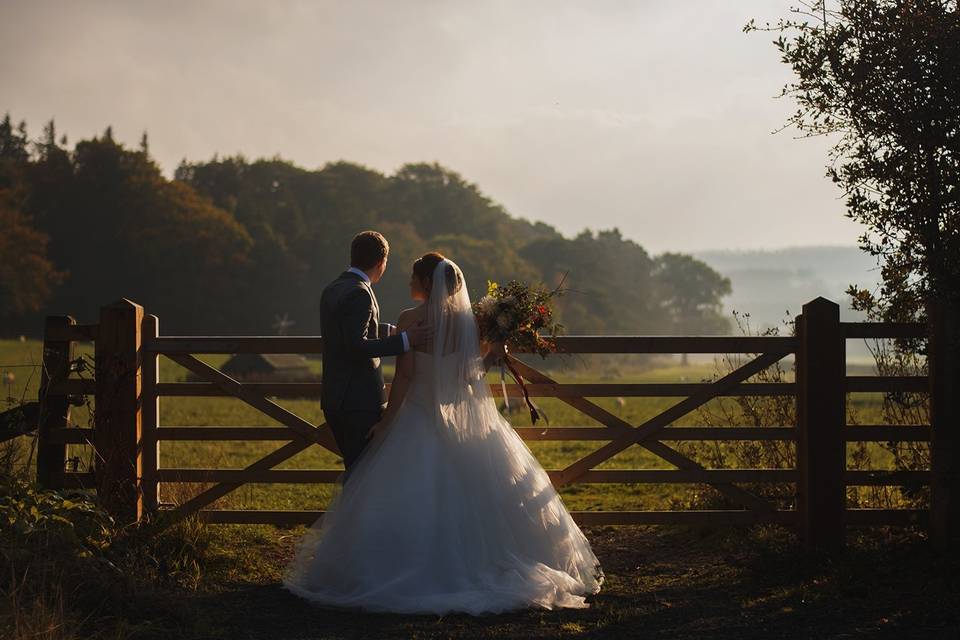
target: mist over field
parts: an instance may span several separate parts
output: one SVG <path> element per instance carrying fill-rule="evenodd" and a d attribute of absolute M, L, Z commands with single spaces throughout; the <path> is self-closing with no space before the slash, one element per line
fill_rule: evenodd
<path fill-rule="evenodd" d="M 753 327 L 759 329 L 781 325 L 783 320 L 792 318 L 799 314 L 801 305 L 818 296 L 823 296 L 840 304 L 841 320 L 850 321 L 863 319 L 863 315 L 851 309 L 846 291 L 847 287 L 852 284 L 875 290 L 881 280 L 875 259 L 854 246 L 811 246 L 764 250 L 712 250 L 695 252 L 694 256 L 702 260 L 732 280 L 732 293 L 724 299 L 724 310 L 750 314 Z"/>

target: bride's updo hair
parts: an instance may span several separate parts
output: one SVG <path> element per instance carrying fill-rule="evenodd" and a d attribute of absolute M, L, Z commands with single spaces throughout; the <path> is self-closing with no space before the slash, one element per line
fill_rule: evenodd
<path fill-rule="evenodd" d="M 430 252 L 425 254 L 416 260 L 413 265 L 413 272 L 421 282 L 427 283 L 427 293 L 429 294 L 433 288 L 433 275 L 436 268 L 446 257 L 437 252 Z M 453 265 L 448 263 L 445 269 L 445 273 L 446 287 L 448 295 L 452 295 L 458 292 L 463 286 L 462 276 L 459 270 L 454 268 Z"/>

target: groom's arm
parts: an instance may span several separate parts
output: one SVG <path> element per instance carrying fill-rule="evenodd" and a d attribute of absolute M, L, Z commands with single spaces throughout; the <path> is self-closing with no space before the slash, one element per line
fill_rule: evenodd
<path fill-rule="evenodd" d="M 405 341 L 402 335 L 391 336 L 379 339 L 368 338 L 368 330 L 370 318 L 373 311 L 372 302 L 368 293 L 363 289 L 356 289 L 346 296 L 341 305 L 341 317 L 340 321 L 346 349 L 352 356 L 368 358 L 394 356 L 402 354 L 406 349 Z"/>
<path fill-rule="evenodd" d="M 405 331 L 400 331 L 397 326 L 389 323 L 380 323 L 378 326 L 378 335 L 391 336 L 398 334 L 402 336 L 405 351 L 409 351 L 410 346 L 407 334 Z"/>

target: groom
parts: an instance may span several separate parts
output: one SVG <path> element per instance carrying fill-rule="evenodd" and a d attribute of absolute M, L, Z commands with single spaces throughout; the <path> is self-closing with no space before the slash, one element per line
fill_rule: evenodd
<path fill-rule="evenodd" d="M 321 329 L 323 341 L 323 358 L 321 407 L 342 454 L 345 467 L 349 470 L 360 455 L 367 441 L 367 431 L 380 420 L 386 398 L 380 358 L 399 355 L 429 340 L 432 332 L 424 325 L 417 325 L 397 335 L 393 325 L 379 323 L 379 306 L 371 286 L 380 280 L 386 270 L 389 246 L 385 238 L 377 231 L 365 231 L 356 235 L 351 242 L 350 267 L 324 289 L 321 299 Z"/>

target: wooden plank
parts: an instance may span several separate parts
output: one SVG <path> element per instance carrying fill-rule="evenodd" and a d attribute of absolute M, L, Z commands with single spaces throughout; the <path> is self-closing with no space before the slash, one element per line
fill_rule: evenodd
<path fill-rule="evenodd" d="M 697 526 L 742 526 L 767 523 L 771 524 L 792 525 L 797 521 L 797 512 L 789 510 L 757 511 L 753 510 L 695 510 L 691 511 L 571 511 L 573 518 L 580 526 L 601 525 L 674 525 Z"/>
<path fill-rule="evenodd" d="M 62 481 L 61 486 L 66 489 L 87 489 L 92 490 L 96 488 L 96 477 L 94 472 L 65 472 L 62 476 Z"/>
<path fill-rule="evenodd" d="M 633 429 L 631 425 L 592 402 L 582 398 L 564 398 L 562 401 L 595 419 L 617 433 L 618 437 L 632 435 Z M 702 470 L 703 466 L 660 442 L 650 441 L 639 443 L 643 447 L 681 469 L 694 470 Z M 717 484 L 712 486 L 719 492 L 737 503 L 752 509 L 767 510 L 773 508 L 767 502 L 746 491 L 732 485 Z M 541 372 L 518 360 L 514 360 L 514 364 L 521 376 L 537 383 L 552 383 L 555 382 Z M 554 479 L 555 484 L 561 485 L 568 480 L 562 475 Z"/>
<path fill-rule="evenodd" d="M 929 519 L 929 512 L 924 509 L 847 509 L 846 514 L 846 522 L 848 526 L 874 526 L 889 525 L 912 526 L 926 526 Z"/>
<path fill-rule="evenodd" d="M 922 485 L 930 484 L 932 479 L 931 471 L 897 471 L 875 470 L 853 470 L 843 472 L 843 481 L 848 486 L 889 486 Z"/>
<path fill-rule="evenodd" d="M 254 395 L 284 398 L 320 398 L 322 386 L 319 382 L 243 382 L 244 388 Z M 158 384 L 157 390 L 159 395 L 163 397 L 229 397 L 235 394 L 231 391 L 211 382 L 169 382 Z"/>
<path fill-rule="evenodd" d="M 264 524 L 288 526 L 295 525 L 311 525 L 326 512 L 322 511 L 266 510 L 238 510 L 216 509 L 214 510 L 200 510 L 199 515 L 200 519 L 209 524 Z"/>
<path fill-rule="evenodd" d="M 798 489 L 798 505 L 802 521 L 801 536 L 808 546 L 834 551 L 840 549 L 845 544 L 844 513 L 846 500 L 843 474 L 846 458 L 846 445 L 843 435 L 846 408 L 844 391 L 845 361 L 845 342 L 841 336 L 838 304 L 820 297 L 803 306 L 803 313 L 797 321 L 801 344 L 797 354 L 797 379 L 800 387 L 797 400 L 798 434 L 797 459 L 801 477 Z"/>
<path fill-rule="evenodd" d="M 950 285 L 944 280 L 932 289 L 941 288 L 940 294 L 928 297 L 925 305 L 931 338 L 928 344 L 928 371 L 930 375 L 929 410 L 931 429 L 930 458 L 933 479 L 931 483 L 930 498 L 929 538 L 934 548 L 945 557 L 956 556 L 960 548 L 960 431 L 960 318 L 960 303 L 956 284 Z M 951 269 L 956 270 L 958 257 L 955 253 L 951 259 Z"/>
<path fill-rule="evenodd" d="M 699 526 L 741 526 L 766 523 L 785 525 L 794 525 L 799 521 L 798 512 L 790 510 L 777 510 L 772 512 L 713 510 L 692 511 L 570 511 L 574 519 L 580 526 L 619 525 L 676 525 Z M 311 525 L 326 513 L 320 510 L 285 511 L 281 510 L 202 510 L 199 515 L 202 520 L 210 524 L 267 524 L 287 526 L 294 525 Z M 924 525 L 928 515 L 925 510 L 888 509 L 849 509 L 847 513 L 847 522 L 849 526 L 912 525 Z"/>
<path fill-rule="evenodd" d="M 577 479 L 577 483 L 596 484 L 624 483 L 645 484 L 685 484 L 692 483 L 703 484 L 743 482 L 750 483 L 791 483 L 797 481 L 797 471 L 790 469 L 742 469 L 662 470 L 658 469 L 626 470 L 590 470 Z M 301 469 L 265 470 L 186 468 L 169 468 L 157 470 L 161 482 L 188 482 L 193 483 L 218 482 L 234 484 L 253 483 L 272 483 L 291 484 L 314 483 L 334 483 L 343 471 L 334 469 L 308 470 Z M 547 470 L 552 480 L 560 474 L 560 470 Z"/>
<path fill-rule="evenodd" d="M 316 427 L 302 418 L 262 396 L 247 391 L 244 385 L 191 355 L 176 354 L 168 355 L 169 358 L 201 377 L 213 382 L 236 397 L 288 427 L 298 436 L 321 445 L 328 450 L 339 455 L 339 450 L 331 432 Z"/>
<path fill-rule="evenodd" d="M 670 426 L 658 436 L 661 441 L 731 441 L 744 440 L 749 441 L 760 440 L 765 441 L 778 440 L 789 441 L 795 439 L 795 429 L 791 427 L 682 427 Z M 545 429 L 537 427 L 514 427 L 524 440 L 533 441 L 608 441 L 614 439 L 614 431 L 603 427 L 552 427 Z"/>
<path fill-rule="evenodd" d="M 290 441 L 290 430 L 284 427 L 243 426 L 223 427 L 165 426 L 158 429 L 159 440 L 206 441 Z M 670 427 L 664 431 L 661 439 L 665 441 L 691 441 L 780 440 L 789 441 L 795 439 L 795 429 L 791 427 Z M 614 436 L 610 429 L 603 427 L 558 426 L 545 428 L 535 427 L 514 427 L 515 431 L 526 441 L 610 441 Z M 879 440 L 888 440 L 882 436 Z M 78 431 L 69 429 L 65 431 Z"/>
<path fill-rule="evenodd" d="M 138 440 L 138 521 L 143 519 L 145 515 L 156 510 L 160 501 L 159 479 L 157 473 L 159 465 L 159 444 L 158 435 L 160 403 L 156 388 L 160 377 L 159 358 L 156 353 L 144 352 L 142 366 L 143 383 L 142 400 L 142 427 Z M 154 338 L 159 335 L 159 321 L 156 315 L 146 315 L 143 319 L 141 332 L 144 339 Z"/>
<path fill-rule="evenodd" d="M 564 482 L 571 482 L 588 470 L 603 462 L 632 445 L 650 438 L 664 429 L 671 423 L 709 401 L 718 393 L 732 387 L 778 361 L 786 354 L 782 353 L 762 355 L 716 381 L 694 395 L 689 397 L 648 420 L 639 426 L 621 434 L 611 442 L 567 467 L 562 476 Z"/>
<path fill-rule="evenodd" d="M 53 382 L 50 387 L 50 393 L 57 395 L 94 395 L 96 391 L 96 381 L 91 378 L 68 378 Z"/>
<path fill-rule="evenodd" d="M 562 336 L 556 339 L 559 351 L 567 353 L 617 353 L 624 354 L 647 353 L 675 354 L 690 353 L 709 353 L 718 354 L 739 353 L 756 354 L 770 352 L 790 353 L 796 350 L 796 342 L 793 337 L 767 336 Z"/>
<path fill-rule="evenodd" d="M 144 348 L 149 351 L 167 355 L 176 354 L 228 354 L 247 353 L 270 354 L 322 354 L 322 338 L 318 336 L 161 336 L 145 342 Z"/>
<path fill-rule="evenodd" d="M 250 426 L 222 427 L 166 426 L 160 426 L 157 431 L 159 441 L 175 440 L 182 441 L 291 441 L 291 430 L 286 427 L 272 427 Z"/>
<path fill-rule="evenodd" d="M 45 328 L 45 338 L 54 341 L 96 341 L 99 330 L 99 326 L 95 324 L 74 324 Z"/>
<path fill-rule="evenodd" d="M 648 353 L 733 353 L 794 352 L 797 342 L 791 337 L 723 336 L 562 336 L 556 339 L 559 350 L 565 353 L 618 353 L 625 354 Z M 166 354 L 189 354 L 280 353 L 313 354 L 322 352 L 322 339 L 318 336 L 162 336 L 145 342 L 144 348 L 150 351 Z"/>
<path fill-rule="evenodd" d="M 66 444 L 93 444 L 94 429 L 90 428 L 66 427 L 53 429 L 48 432 L 48 441 Z"/>
<path fill-rule="evenodd" d="M 55 384 L 69 375 L 69 366 L 73 356 L 73 346 L 71 341 L 54 339 L 57 330 L 64 329 L 75 325 L 75 320 L 69 316 L 49 316 L 45 318 L 41 376 L 38 399 L 40 407 L 40 413 L 38 421 L 37 482 L 42 488 L 55 489 L 60 487 L 63 479 L 66 456 L 66 444 L 50 438 L 51 431 L 65 428 L 69 422 L 70 405 L 65 393 L 53 390 Z"/>
<path fill-rule="evenodd" d="M 796 429 L 792 427 L 686 427 L 670 426 L 658 435 L 659 439 L 665 441 L 785 441 L 792 441 L 796 439 Z"/>
<path fill-rule="evenodd" d="M 924 338 L 928 334 L 926 326 L 922 323 L 899 323 L 885 322 L 881 323 L 869 322 L 844 322 L 840 324 L 842 337 L 849 340 L 858 338 L 869 339 Z"/>
<path fill-rule="evenodd" d="M 789 483 L 797 481 L 798 475 L 794 469 L 706 469 L 702 468 L 697 469 L 675 470 L 646 469 L 642 470 L 590 470 L 578 477 L 574 483 L 602 484 L 613 483 L 678 484 L 696 483 L 701 484 L 758 483 Z M 560 477 L 564 470 L 551 470 L 547 472 L 551 478 Z"/>
<path fill-rule="evenodd" d="M 564 383 L 544 384 L 532 383 L 526 386 L 530 397 L 555 397 L 559 398 L 578 397 L 685 397 L 704 387 L 706 383 L 646 384 L 568 384 Z M 321 382 L 244 382 L 244 387 L 256 395 L 291 398 L 319 398 L 322 390 Z M 213 383 L 195 382 L 159 383 L 157 391 L 161 396 L 200 397 L 221 397 L 233 394 Z M 734 397 L 745 396 L 787 396 L 796 394 L 794 383 L 743 383 L 721 395 Z M 522 387 L 516 384 L 507 384 L 506 389 L 509 397 L 523 397 Z M 495 396 L 500 396 L 503 390 L 499 384 L 492 384 L 488 386 Z"/>
<path fill-rule="evenodd" d="M 590 397 L 687 397 L 702 389 L 710 383 L 649 383 L 627 384 L 569 384 L 565 383 L 543 384 L 532 383 L 526 386 L 531 397 L 577 398 Z M 743 383 L 719 395 L 724 396 L 789 396 L 795 394 L 795 385 L 791 383 Z M 523 395 L 519 385 L 508 385 L 508 393 L 512 390 L 514 395 Z M 491 384 L 491 392 L 496 394 L 501 389 L 499 385 Z"/>
<path fill-rule="evenodd" d="M 728 526 L 768 523 L 787 525 L 794 524 L 797 519 L 797 512 L 789 510 L 767 512 L 724 510 L 703 511 L 571 511 L 571 516 L 580 526 L 603 525 L 653 525 Z M 201 519 L 210 524 L 267 524 L 287 526 L 294 525 L 311 525 L 324 515 L 325 511 L 315 510 L 290 511 L 276 510 L 225 510 L 204 510 L 199 513 Z"/>
<path fill-rule="evenodd" d="M 137 507 L 137 448 L 142 416 L 140 403 L 142 390 L 141 365 L 141 325 L 143 318 L 143 307 L 129 300 L 122 299 L 100 309 L 100 334 L 95 344 L 96 364 L 96 403 L 95 422 L 96 470 L 98 502 L 123 525 L 136 521 Z"/>
<path fill-rule="evenodd" d="M 929 379 L 924 376 L 847 376 L 845 383 L 846 392 L 900 392 L 927 393 L 929 389 Z"/>
<path fill-rule="evenodd" d="M 929 426 L 917 425 L 902 426 L 880 425 L 858 425 L 845 427 L 843 431 L 844 440 L 848 442 L 872 441 L 877 442 L 928 442 L 931 437 L 931 430 Z"/>
<path fill-rule="evenodd" d="M 243 483 L 221 483 L 209 488 L 186 502 L 173 509 L 158 512 L 163 517 L 155 526 L 162 528 L 200 510 L 239 487 Z M 312 442 L 304 439 L 290 442 L 244 468 L 248 471 L 256 471 L 269 469 L 292 457 L 310 446 Z"/>
<path fill-rule="evenodd" d="M 242 484 L 247 483 L 310 484 L 319 483 L 334 483 L 344 471 L 340 469 L 310 469 L 256 470 L 232 469 L 177 468 L 162 468 L 157 471 L 160 482 L 215 483 Z"/>

